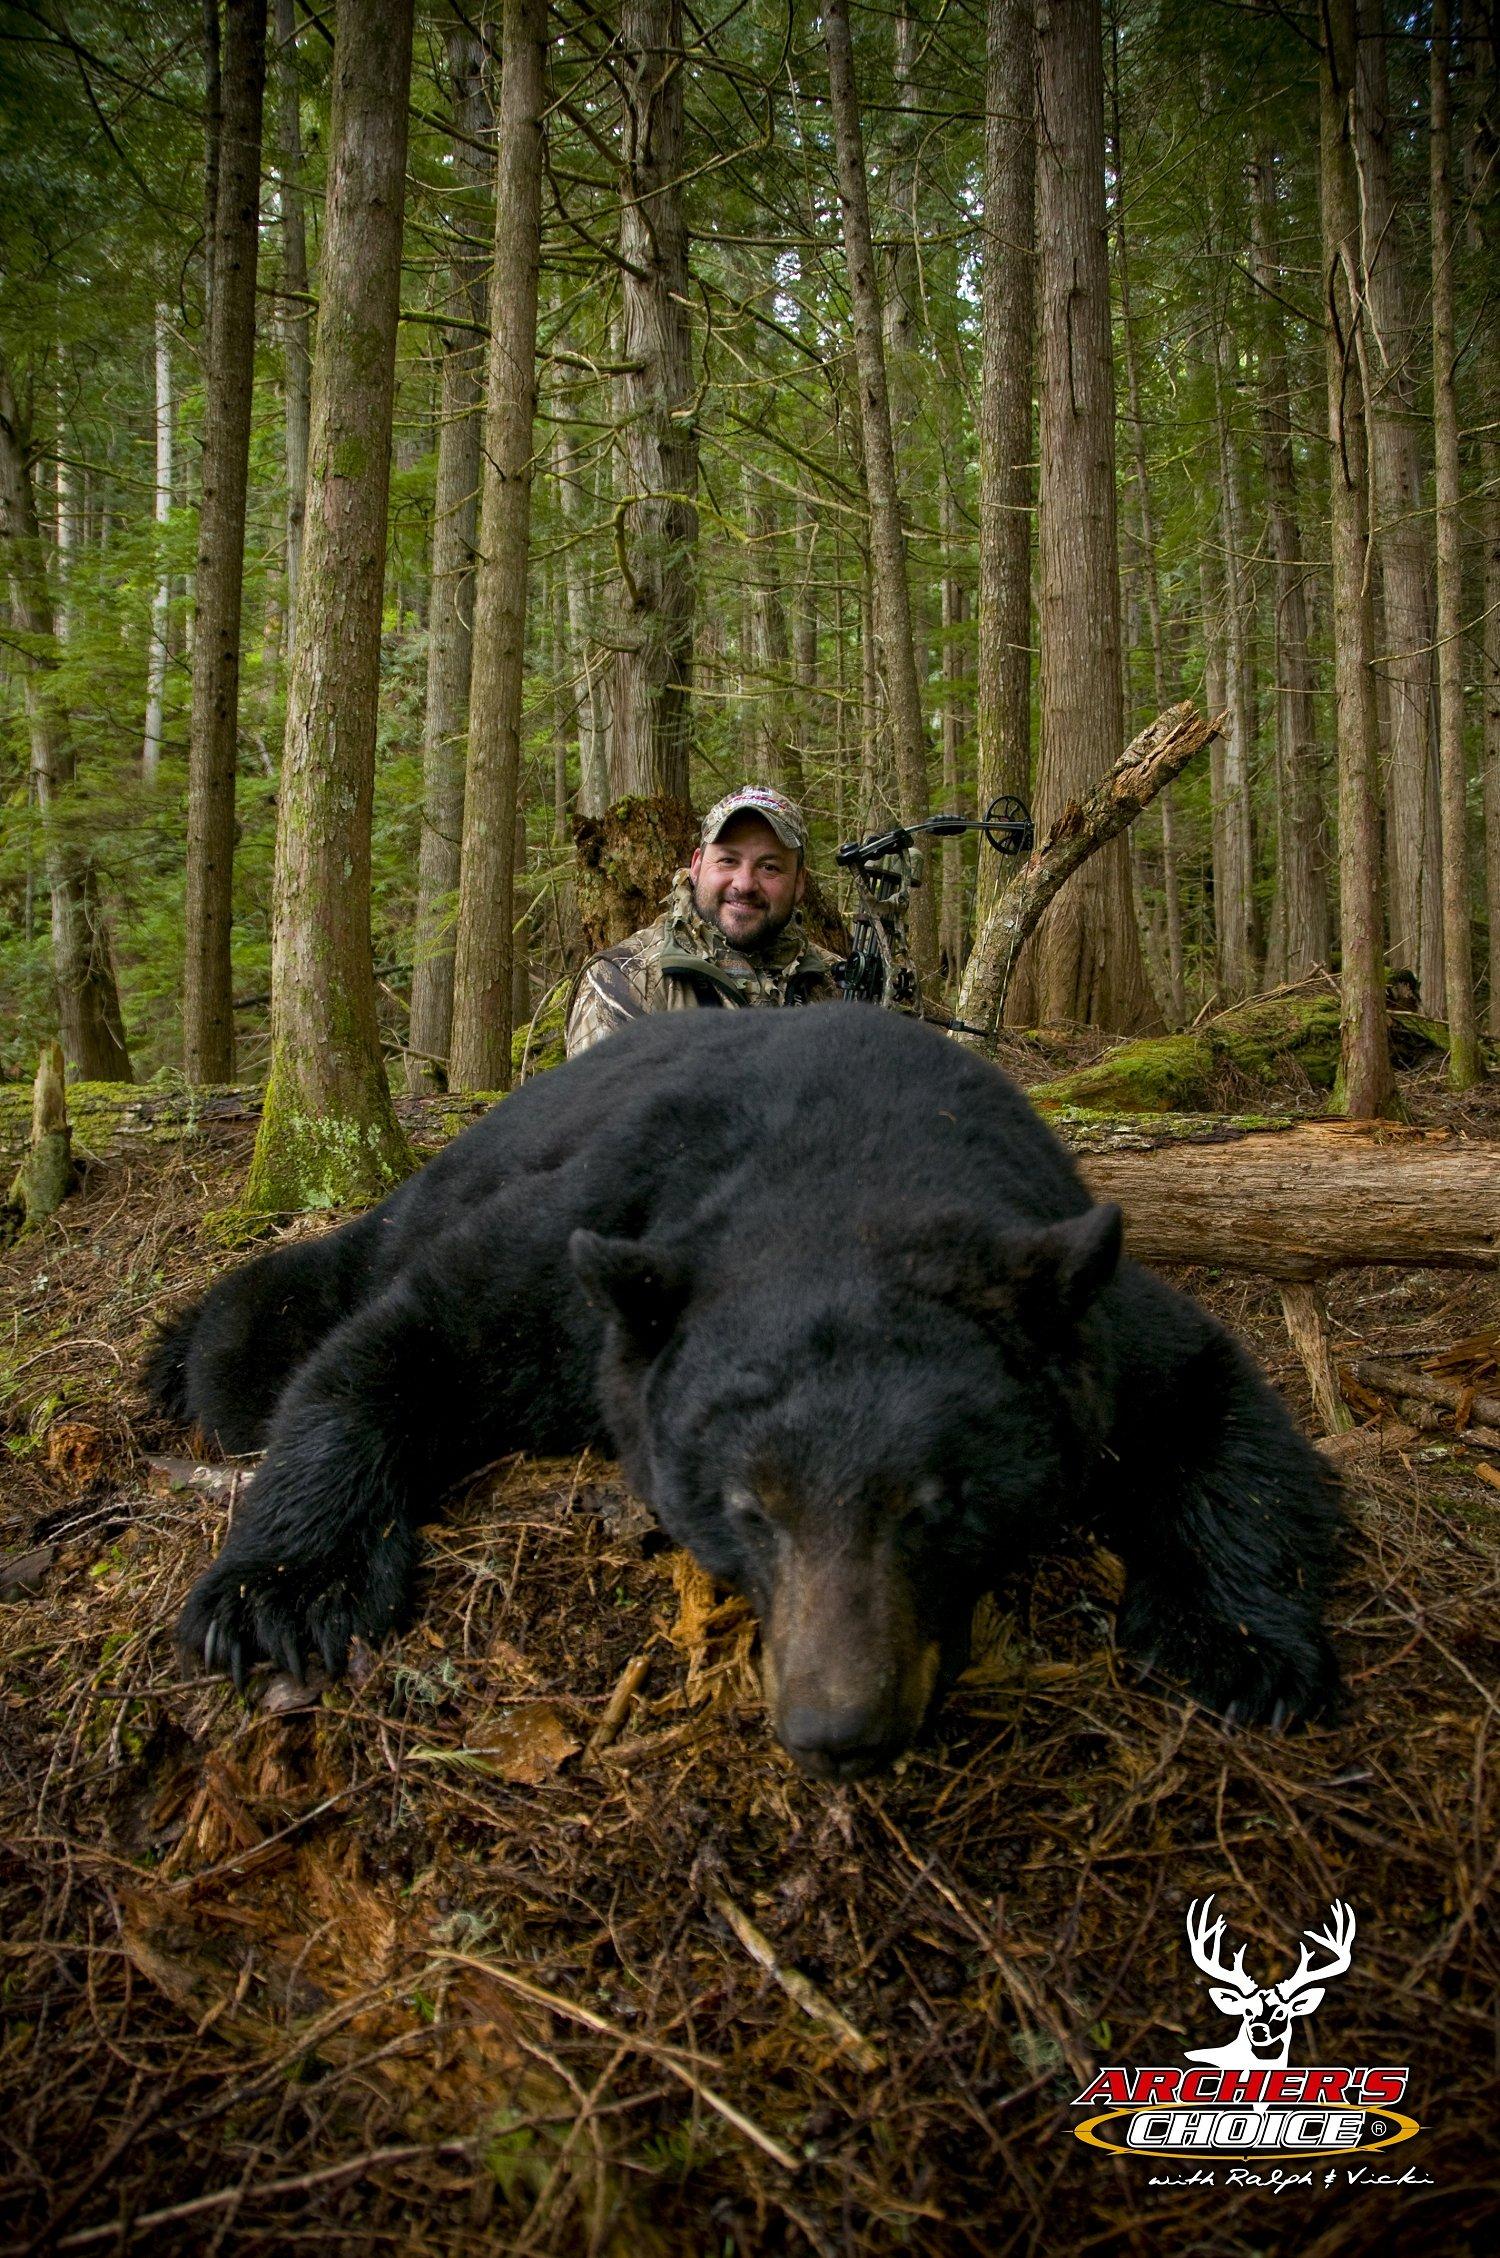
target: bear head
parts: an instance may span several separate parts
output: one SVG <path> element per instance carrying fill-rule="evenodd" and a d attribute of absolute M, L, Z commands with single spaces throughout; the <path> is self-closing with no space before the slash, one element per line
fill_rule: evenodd
<path fill-rule="evenodd" d="M 852 1778 L 888 1765 L 916 1736 L 940 1680 L 962 1666 L 974 1605 L 999 1577 L 1053 1537 L 1075 1507 L 1106 1426 L 1108 1335 L 1093 1312 L 1120 1259 L 1120 1210 L 1099 1207 L 1048 1225 L 995 1230 L 965 1213 L 927 1213 L 899 1231 L 872 1221 L 840 1245 L 785 1228 L 746 1239 L 722 1222 L 703 1238 L 635 1240 L 575 1232 L 569 1253 L 588 1302 L 606 1318 L 600 1377 L 602 1406 L 629 1480 L 706 1572 L 749 1599 L 761 1621 L 765 1688 L 778 1736 L 803 1769 L 825 1778 Z"/>

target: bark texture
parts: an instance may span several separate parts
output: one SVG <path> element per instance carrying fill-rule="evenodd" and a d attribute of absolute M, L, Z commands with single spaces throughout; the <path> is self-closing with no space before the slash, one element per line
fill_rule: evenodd
<path fill-rule="evenodd" d="M 611 795 L 669 796 L 688 804 L 698 463 L 688 299 L 688 252 L 679 181 L 683 169 L 684 79 L 681 0 L 625 0 L 620 13 L 618 72 L 624 99 L 620 237 L 623 344 L 619 404 L 626 490 L 616 505 L 616 560 L 622 600 L 614 681 L 610 768 Z"/>
<path fill-rule="evenodd" d="M 546 41 L 545 0 L 506 0 L 503 22 L 503 68 L 497 135 L 495 252 L 492 270 L 479 560 L 475 585 L 474 646 L 449 1080 L 457 1088 L 504 1089 L 510 1085 L 514 998 L 516 833 L 531 497 Z"/>
<path fill-rule="evenodd" d="M 1122 730 L 1120 595 L 1116 540 L 1113 365 L 1105 209 L 1102 29 L 1098 0 L 1053 0 L 1038 21 L 1037 213 L 1039 334 L 1041 740 L 1036 791 L 1037 821 L 1047 826 L 1110 770 L 1118 755 Z M 1148 983 L 1132 907 L 1126 849 L 1120 840 L 1096 855 L 1043 921 L 1022 974 L 1025 1016 L 1049 1023 L 1086 1022 L 1129 1033 L 1161 1026 Z"/>
<path fill-rule="evenodd" d="M 1028 798 L 1031 780 L 1031 587 L 1032 433 L 1035 326 L 1034 208 L 1036 163 L 1032 10 L 1030 0 L 990 0 L 987 29 L 981 384 L 978 431 L 979 521 L 976 803 L 981 814 L 999 794 Z M 1001 879 L 982 853 L 977 874 L 976 922 L 984 921 Z"/>
<path fill-rule="evenodd" d="M 1362 327 L 1360 358 L 1369 403 L 1368 439 L 1375 519 L 1371 529 L 1379 604 L 1381 662 L 1376 692 L 1383 690 L 1387 717 L 1386 840 L 1388 867 L 1388 941 L 1393 965 L 1418 977 L 1425 1011 L 1443 1014 L 1443 995 L 1438 808 L 1430 730 L 1433 678 L 1432 550 L 1424 507 L 1423 436 L 1418 400 L 1420 344 L 1393 185 L 1391 136 L 1401 125 L 1389 115 L 1384 0 L 1358 0 L 1359 39 L 1354 107 L 1354 141 L 1368 317 Z"/>
<path fill-rule="evenodd" d="M 1442 849 L 1442 917 L 1451 1087 L 1464 1090 L 1479 1081 L 1482 1071 L 1475 1003 L 1470 922 L 1464 731 L 1464 661 L 1459 429 L 1455 381 L 1456 339 L 1451 100 L 1449 79 L 1452 36 L 1450 0 L 1434 0 L 1431 57 L 1431 122 L 1432 334 L 1437 544 L 1438 735 Z"/>
<path fill-rule="evenodd" d="M 172 506 L 173 464 L 173 403 L 171 349 L 167 307 L 156 307 L 154 338 L 155 476 L 153 517 L 158 543 L 162 542 Z M 154 784 L 158 776 L 162 738 L 171 581 L 163 556 L 159 550 L 151 612 L 147 673 L 147 697 L 141 771 L 146 784 Z"/>
<path fill-rule="evenodd" d="M 453 326 L 444 331 L 432 547 L 423 750 L 423 791 L 407 1079 L 412 1090 L 434 1088 L 444 1077 L 453 1020 L 454 927 L 460 876 L 481 463 L 486 263 L 483 252 L 457 248 L 449 271 L 446 311 Z M 454 23 L 447 32 L 447 63 L 454 120 L 460 131 L 453 148 L 454 175 L 468 186 L 463 232 L 481 236 L 480 216 L 488 217 L 494 167 L 475 146 L 493 127 L 481 42 L 467 27 Z"/>
<path fill-rule="evenodd" d="M 76 1079 L 128 1081 L 132 1080 L 109 941 L 93 862 L 69 821 L 68 799 L 76 774 L 70 717 L 52 692 L 57 664 L 57 622 L 37 516 L 28 450 L 29 434 L 15 398 L 8 367 L 0 356 L 0 541 L 10 582 L 13 624 L 20 642 L 29 743 L 31 787 L 38 808 L 51 911 L 52 958 L 60 1030 L 67 1059 Z"/>
<path fill-rule="evenodd" d="M 220 134 L 214 223 L 194 627 L 185 910 L 184 1071 L 192 1083 L 228 1082 L 234 1070 L 231 946 L 235 784 L 239 706 L 241 609 L 255 336 L 255 299 L 259 244 L 259 178 L 265 68 L 266 0 L 225 0 Z"/>
<path fill-rule="evenodd" d="M 823 16 L 860 411 L 865 487 L 868 500 L 875 631 L 892 735 L 900 818 L 907 822 L 923 820 L 928 812 L 927 746 L 918 678 L 886 372 L 881 309 L 870 220 L 867 174 L 846 0 L 827 0 Z M 914 896 L 910 946 L 920 974 L 930 977 L 937 964 L 936 890 L 924 885 Z"/>
<path fill-rule="evenodd" d="M 1274 565 L 1275 610 L 1277 873 L 1270 970 L 1276 979 L 1294 981 L 1330 961 L 1332 944 L 1316 701 L 1316 673 L 1309 655 L 1307 604 L 1290 406 L 1290 380 L 1281 297 L 1283 286 L 1277 217 L 1277 166 L 1274 151 L 1264 145 L 1252 171 L 1252 266 L 1261 291 L 1262 340 L 1256 383 L 1261 458 L 1267 497 L 1267 532 Z"/>
<path fill-rule="evenodd" d="M 311 385 L 309 277 L 305 207 L 301 179 L 303 159 L 300 120 L 300 83 L 297 66 L 295 0 L 275 0 L 275 27 L 279 65 L 278 129 L 282 239 L 283 297 L 280 322 L 284 357 L 284 417 L 286 484 L 286 608 L 288 656 L 293 645 L 304 532 Z"/>
<path fill-rule="evenodd" d="M 1231 1119 L 1210 1142 L 1172 1134 L 1152 1145 L 1150 1127 L 1131 1122 L 1128 1149 L 1092 1150 L 1087 1135 L 1070 1137 L 1095 1198 L 1118 1201 L 1125 1211 L 1127 1248 L 1142 1261 L 1209 1264 L 1285 1279 L 1310 1279 L 1343 1264 L 1500 1270 L 1500 1151 L 1436 1132 L 1404 1131 L 1385 1124 L 1304 1123 L 1272 1132 L 1238 1134 Z"/>
<path fill-rule="evenodd" d="M 272 978 L 272 1060 L 245 1205 L 262 1213 L 359 1203 L 383 1194 L 412 1164 L 393 1112 L 377 1022 L 370 933 L 371 826 L 412 34 L 412 0 L 339 0 L 332 67 L 329 173 L 313 381 L 307 524 L 278 819 Z"/>
<path fill-rule="evenodd" d="M 1333 593 L 1338 766 L 1339 887 L 1342 991 L 1344 1006 L 1342 1105 L 1352 1117 L 1370 1118 L 1387 1110 L 1392 1096 L 1380 930 L 1378 782 L 1378 720 L 1372 667 L 1374 635 L 1369 579 L 1368 459 L 1361 364 L 1365 345 L 1359 210 L 1353 140 L 1356 45 L 1353 0 L 1323 0 L 1320 93 L 1320 192 L 1330 467 L 1330 535 Z"/>
<path fill-rule="evenodd" d="M 1160 714 L 1167 706 L 1165 651 L 1156 523 L 1142 409 L 1136 326 L 1133 318 L 1119 93 L 1118 22 L 1113 27 L 1114 69 L 1112 84 L 1115 185 L 1114 204 L 1117 274 L 1137 505 L 1141 579 L 1145 594 L 1150 635 L 1154 708 Z M 1186 1016 L 1183 915 L 1178 873 L 1172 787 L 1162 792 L 1162 874 L 1167 940 L 1167 1016 L 1171 1026 L 1180 1026 Z"/>

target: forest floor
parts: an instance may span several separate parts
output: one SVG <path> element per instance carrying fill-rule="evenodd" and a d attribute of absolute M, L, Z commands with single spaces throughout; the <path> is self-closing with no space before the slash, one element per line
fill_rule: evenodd
<path fill-rule="evenodd" d="M 1497 1857 L 1497 1459 L 1378 1414 L 1339 1442 L 1357 1534 L 1334 1625 L 1354 1698 L 1347 1723 L 1289 1738 L 1232 1730 L 1122 1674 L 1109 1645 L 1110 1556 L 1084 1548 L 989 1607 L 976 1664 L 893 1778 L 842 1790 L 801 1778 L 765 1724 L 748 1619 L 671 1550 L 604 1461 L 508 1461 L 488 1471 L 432 1530 L 418 1624 L 326 1690 L 182 1678 L 170 1634 L 188 1584 L 212 1552 L 236 1470 L 196 1468 L 138 1395 L 135 1376 L 152 1321 L 234 1260 L 203 1226 L 243 1181 L 254 1121 L 237 1107 L 182 1136 L 122 1135 L 54 1226 L 0 1255 L 0 1846 L 0 2240 L 11 2251 L 478 2253 L 974 2253 L 1476 2253 L 1497 2247 L 1498 1947 L 1487 1913 Z M 1187 1958 L 1184 1908 L 1212 1889 L 1263 1982 L 1289 1972 L 1298 1931 L 1346 1897 L 1360 1920 L 1355 1951 L 1292 2060 L 1407 2066 L 1419 2138 L 1303 2188 L 1250 2161 L 1199 2176 L 1082 2144 L 1072 2100 L 1102 2063 L 1168 2064 L 1230 2035 Z M 1368 1271 L 1330 1281 L 1336 1354 L 1438 1356 L 1493 1388 L 1500 1333 L 1493 1279 Z M 1196 1272 L 1184 1281 L 1252 1344 L 1305 1420 L 1307 1393 L 1270 1288 Z M 1407 1088 L 1409 1111 L 1500 1141 L 1500 1092 L 1452 1107 L 1430 1075 Z"/>

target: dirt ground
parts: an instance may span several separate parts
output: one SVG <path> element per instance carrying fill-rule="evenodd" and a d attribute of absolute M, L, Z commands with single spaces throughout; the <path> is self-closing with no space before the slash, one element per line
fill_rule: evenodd
<path fill-rule="evenodd" d="M 254 1124 L 241 1116 L 173 1141 L 123 1136 L 55 1226 L 0 1256 L 0 1985 L 0 2243 L 18 2251 L 526 2253 L 1166 2253 L 1476 2253 L 1497 2247 L 1496 1691 L 1500 1458 L 1366 1404 L 1340 1451 L 1355 1523 L 1354 1559 L 1334 1620 L 1354 1699 L 1347 1723 L 1289 1739 L 1230 1729 L 1124 1673 L 1108 1642 L 1115 1563 L 1086 1545 L 986 1608 L 977 1664 L 892 1779 L 842 1790 L 803 1780 L 765 1725 L 747 1618 L 708 1589 L 601 1460 L 496 1465 L 433 1528 L 417 1627 L 311 1696 L 263 1674 L 242 1704 L 223 1682 L 183 1678 L 170 1630 L 243 1472 L 197 1468 L 142 1404 L 133 1379 L 152 1321 L 234 1259 L 203 1226 L 243 1180 Z M 1211 1891 L 1262 1982 L 1290 1972 L 1298 1936 L 1343 1898 L 1359 1916 L 1353 1964 L 1300 2035 L 1293 2062 L 1408 2066 L 1418 2138 L 1314 2185 L 1151 2185 L 1166 2169 L 1075 2140 L 1073 2098 L 1102 2063 L 1169 2064 L 1231 2035 L 1186 1954 L 1184 1910 Z M 1331 1281 L 1336 1352 L 1434 1360 L 1499 1393 L 1500 1319 L 1493 1279 L 1373 1272 Z M 1200 1274 L 1186 1281 L 1249 1338 L 1304 1418 L 1307 1393 L 1268 1288 Z M 1471 1135 L 1500 1136 L 1494 1097 L 1448 1113 Z M 1419 1119 L 1445 1107 L 1432 1078 L 1409 1094 Z"/>

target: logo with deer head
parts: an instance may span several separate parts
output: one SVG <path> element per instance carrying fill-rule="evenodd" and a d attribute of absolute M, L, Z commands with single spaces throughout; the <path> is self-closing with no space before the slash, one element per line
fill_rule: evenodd
<path fill-rule="evenodd" d="M 1209 1998 L 1234 2027 L 1224 2044 L 1184 2050 L 1186 2066 L 1102 2065 L 1072 2105 L 1095 2112 L 1072 2129 L 1081 2141 L 1117 2154 L 1149 2155 L 1195 2165 L 1204 2159 L 1363 2153 L 1408 2141 L 1422 2129 L 1415 2118 L 1398 2111 L 1410 2077 L 1408 2067 L 1376 2062 L 1290 2066 L 1296 2024 L 1320 2008 L 1330 1981 L 1349 1972 L 1356 1930 L 1355 1911 L 1343 1900 L 1331 1903 L 1325 1928 L 1304 1930 L 1295 1970 L 1268 1985 L 1247 1970 L 1248 1945 L 1240 1942 L 1230 1957 L 1224 1923 L 1211 1895 L 1187 1908 L 1186 1934 L 1194 1964 L 1209 1981 Z"/>
<path fill-rule="evenodd" d="M 1235 2069 L 1267 2069 L 1287 2066 L 1295 2021 L 1315 2012 L 1323 2000 L 1328 1981 L 1349 1971 L 1356 1925 L 1353 1909 L 1339 1900 L 1332 1903 L 1327 1930 L 1305 1930 L 1294 1974 L 1269 1987 L 1258 1984 L 1245 1968 L 1248 1947 L 1241 1943 L 1232 1961 L 1225 1960 L 1225 1921 L 1221 1916 L 1210 1921 L 1214 1898 L 1191 1903 L 1185 1921 L 1192 1958 L 1200 1971 L 1211 1980 L 1209 1996 L 1221 2013 L 1235 2019 L 1239 2027 L 1224 2045 L 1186 2050 L 1186 2060 Z"/>

